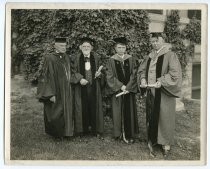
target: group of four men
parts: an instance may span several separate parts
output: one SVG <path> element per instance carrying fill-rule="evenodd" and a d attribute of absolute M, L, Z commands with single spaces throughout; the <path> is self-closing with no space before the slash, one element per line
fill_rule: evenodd
<path fill-rule="evenodd" d="M 150 41 L 153 49 L 149 55 L 144 60 L 139 66 L 136 59 L 126 53 L 127 39 L 123 37 L 115 38 L 115 43 L 114 47 L 116 54 L 110 57 L 105 65 L 101 63 L 101 57 L 92 52 L 94 45 L 94 41 L 89 38 L 82 38 L 80 42 L 79 51 L 77 54 L 69 56 L 66 53 L 66 38 L 55 38 L 55 52 L 44 58 L 42 73 L 40 77 L 38 89 L 38 99 L 44 103 L 44 112 L 45 132 L 53 136 L 58 137 L 92 134 L 98 136 L 102 136 L 104 131 L 104 117 L 102 109 L 102 88 L 106 89 L 106 93 L 111 99 L 113 126 L 113 135 L 116 140 L 121 138 L 127 143 L 133 143 L 135 137 L 138 133 L 138 123 L 135 94 L 142 89 L 146 88 L 147 101 L 146 108 L 146 116 L 148 136 L 148 145 L 151 155 L 154 155 L 153 146 L 157 144 L 162 145 L 165 156 L 169 152 L 171 143 L 172 145 L 175 125 L 175 97 L 180 97 L 181 81 L 182 80 L 180 63 L 175 53 L 171 51 L 167 45 L 164 45 L 161 33 L 151 33 Z"/>

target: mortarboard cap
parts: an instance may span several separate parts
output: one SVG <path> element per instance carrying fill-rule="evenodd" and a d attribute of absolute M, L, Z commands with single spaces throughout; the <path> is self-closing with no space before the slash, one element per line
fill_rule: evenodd
<path fill-rule="evenodd" d="M 112 40 L 116 43 L 114 44 L 122 44 L 127 45 L 128 41 L 125 37 L 117 37 L 119 38 L 115 38 Z"/>
<path fill-rule="evenodd" d="M 165 36 L 163 32 L 153 32 L 151 33 L 150 34 L 150 38 L 154 38 L 163 37 L 161 38 L 165 39 Z"/>
<path fill-rule="evenodd" d="M 55 43 L 66 43 L 67 38 L 63 37 L 56 37 L 55 39 Z"/>
<path fill-rule="evenodd" d="M 92 39 L 88 37 L 84 37 L 80 39 L 80 43 L 81 45 L 85 42 L 87 42 L 93 46 L 95 45 L 95 41 Z"/>

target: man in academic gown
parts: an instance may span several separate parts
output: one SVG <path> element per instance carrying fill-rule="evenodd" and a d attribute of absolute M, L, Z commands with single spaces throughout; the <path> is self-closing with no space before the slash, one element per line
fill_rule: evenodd
<path fill-rule="evenodd" d="M 115 139 L 121 138 L 127 143 L 134 143 L 134 138 L 138 132 L 138 123 L 136 105 L 135 93 L 137 92 L 137 80 L 136 76 L 137 70 L 136 60 L 130 55 L 126 54 L 126 50 L 127 40 L 125 37 L 114 38 L 115 45 L 114 48 L 115 48 L 116 54 L 111 57 L 107 63 L 107 70 L 106 75 L 107 83 L 109 90 L 109 94 L 111 95 L 112 111 L 113 123 L 114 129 L 113 127 L 113 132 Z M 116 97 L 116 95 L 123 92 L 123 95 Z"/>
<path fill-rule="evenodd" d="M 138 74 L 138 84 L 143 88 L 147 88 L 147 97 L 146 106 L 147 116 L 148 138 L 148 144 L 151 154 L 154 155 L 153 148 L 154 145 L 158 144 L 162 145 L 163 151 L 164 156 L 166 156 L 170 150 L 171 146 L 174 142 L 175 118 L 175 98 L 181 96 L 182 73 L 180 63 L 176 54 L 169 49 L 169 44 L 164 43 L 163 37 L 163 33 L 151 33 L 150 41 L 153 49 L 149 55 L 144 61 L 144 63 L 139 67 Z M 147 84 L 154 84 L 153 88 L 148 88 Z"/>
<path fill-rule="evenodd" d="M 72 56 L 74 71 L 72 74 L 72 80 L 74 91 L 74 109 L 75 127 L 75 131 L 76 135 L 87 134 L 92 134 L 101 137 L 104 131 L 104 117 L 102 109 L 102 99 L 101 90 L 103 83 L 103 74 L 101 73 L 102 69 L 102 65 L 100 56 L 96 55 L 93 51 L 94 41 L 88 37 L 80 39 L 80 52 Z"/>
<path fill-rule="evenodd" d="M 73 134 L 72 108 L 72 92 L 70 82 L 71 75 L 70 68 L 70 61 L 69 56 L 66 55 L 66 38 L 56 38 L 54 48 L 55 46 L 55 51 L 49 55 L 45 56 L 43 66 L 42 73 L 40 77 L 39 82 L 37 94 L 37 98 L 44 104 L 44 115 L 45 129 L 46 133 L 55 137 L 61 138 L 64 136 L 72 136 Z"/>

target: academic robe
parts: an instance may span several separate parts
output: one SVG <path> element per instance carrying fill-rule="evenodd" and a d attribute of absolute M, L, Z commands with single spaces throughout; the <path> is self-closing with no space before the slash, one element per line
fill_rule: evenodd
<path fill-rule="evenodd" d="M 101 90 L 103 86 L 104 82 L 103 74 L 95 79 L 95 74 L 98 69 L 102 65 L 101 62 L 100 56 L 97 55 L 91 52 L 90 57 L 90 62 L 92 78 L 92 83 L 87 85 L 83 86 L 79 83 L 82 78 L 86 79 L 85 64 L 85 60 L 84 56 L 81 52 L 72 56 L 74 71 L 73 73 L 72 71 L 72 77 L 71 81 L 73 85 L 74 95 L 74 109 L 75 129 L 75 133 L 79 134 L 80 133 L 87 134 L 85 133 L 99 134 L 103 134 L 104 130 L 104 117 L 102 109 L 102 99 Z M 91 92 L 92 94 L 89 99 L 87 96 L 87 92 Z M 91 132 L 89 129 L 91 126 Z"/>
<path fill-rule="evenodd" d="M 157 89 L 147 89 L 147 93 L 146 106 L 147 117 L 148 141 L 151 141 L 153 145 L 157 144 L 166 145 L 172 145 L 174 142 L 175 118 L 175 98 L 181 96 L 182 75 L 180 63 L 177 56 L 174 52 L 170 51 L 168 47 L 164 46 L 157 55 L 153 50 L 149 55 L 144 61 L 142 65 L 140 65 L 138 72 L 138 84 L 140 85 L 141 81 L 143 78 L 147 81 L 153 81 L 153 79 L 147 79 L 150 78 L 156 78 L 155 82 L 160 80 L 161 84 L 161 88 Z M 155 57 L 157 57 L 155 65 L 151 65 L 151 59 Z"/>
<path fill-rule="evenodd" d="M 106 75 L 107 83 L 109 90 L 109 94 L 111 97 L 112 108 L 113 126 L 113 133 L 114 137 L 119 137 L 122 133 L 124 129 L 126 139 L 127 138 L 131 138 L 135 137 L 136 134 L 138 134 L 138 123 L 136 105 L 135 93 L 137 92 L 137 83 L 136 74 L 137 72 L 136 61 L 135 59 L 130 56 L 132 55 L 125 54 L 123 59 L 116 54 L 117 55 L 114 55 L 108 60 L 107 65 L 107 70 Z M 121 88 L 124 84 L 126 87 L 126 90 L 130 92 L 129 93 L 116 98 L 116 94 L 120 93 L 121 91 L 122 93 Z"/>
<path fill-rule="evenodd" d="M 46 133 L 56 137 L 68 136 L 72 136 L 73 134 L 72 108 L 72 92 L 70 82 L 71 75 L 70 68 L 70 58 L 65 54 L 54 53 L 45 57 L 43 65 L 43 70 L 39 80 L 37 95 L 37 97 L 44 105 L 44 115 L 45 129 Z M 56 96 L 56 102 L 54 103 L 50 101 L 51 96 Z"/>

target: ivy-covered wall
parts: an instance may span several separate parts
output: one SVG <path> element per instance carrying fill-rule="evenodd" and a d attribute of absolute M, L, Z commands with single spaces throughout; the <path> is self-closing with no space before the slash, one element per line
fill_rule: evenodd
<path fill-rule="evenodd" d="M 76 52 L 78 49 L 78 41 L 81 37 L 85 37 L 87 36 L 94 39 L 97 44 L 95 51 L 100 54 L 104 58 L 113 54 L 113 45 L 112 38 L 119 36 L 126 36 L 130 42 L 128 46 L 128 53 L 140 59 L 147 55 L 150 49 L 148 28 L 149 22 L 148 13 L 144 10 L 39 10 L 12 10 L 12 32 L 16 32 L 17 36 L 14 41 L 17 46 L 16 54 L 12 60 L 14 64 L 23 61 L 26 69 L 26 78 L 30 80 L 35 80 L 39 74 L 39 66 L 44 55 L 52 50 L 53 42 L 55 37 L 60 36 L 69 38 L 68 49 L 69 54 Z"/>
<path fill-rule="evenodd" d="M 55 10 L 37 9 L 29 10 L 17 9 L 12 11 L 12 60 L 12 70 L 21 63 L 24 63 L 25 67 L 25 78 L 31 81 L 36 80 L 39 75 L 40 66 L 42 62 L 42 58 L 48 53 L 52 51 L 53 47 L 54 38 L 58 36 L 67 37 L 68 39 L 68 49 L 67 51 L 69 54 L 74 53 L 78 50 L 78 42 L 80 38 L 87 36 L 94 39 L 97 45 L 94 50 L 104 58 L 111 56 L 113 53 L 113 45 L 112 38 L 119 36 L 125 36 L 129 39 L 128 52 L 135 57 L 141 59 L 147 55 L 151 48 L 149 42 L 149 29 L 150 19 L 148 16 L 148 11 L 144 10 L 73 10 Z M 180 20 L 179 11 L 175 10 L 172 10 L 170 15 L 166 17 L 164 32 L 166 35 L 166 41 L 172 44 L 172 50 L 174 50 L 178 56 L 182 66 L 183 74 L 184 76 L 186 67 L 194 49 L 194 45 L 201 43 L 201 26 L 200 22 L 194 18 L 186 26 L 184 30 L 180 30 Z M 190 46 L 186 47 L 183 42 L 184 38 L 190 41 Z"/>

